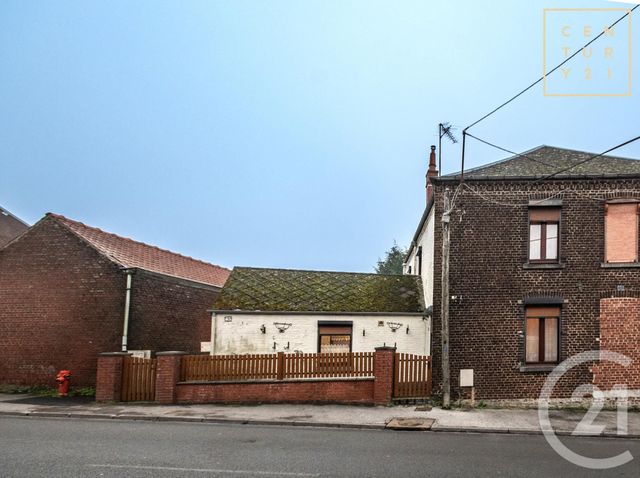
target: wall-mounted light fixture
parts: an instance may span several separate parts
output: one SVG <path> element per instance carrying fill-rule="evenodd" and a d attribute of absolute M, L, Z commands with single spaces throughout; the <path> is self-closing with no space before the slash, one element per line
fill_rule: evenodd
<path fill-rule="evenodd" d="M 285 350 L 289 350 L 290 348 L 290 342 L 287 342 L 287 344 L 284 348 Z"/>
<path fill-rule="evenodd" d="M 364 336 L 366 336 L 366 332 L 365 329 L 363 329 L 362 334 Z"/>
<path fill-rule="evenodd" d="M 293 324 L 289 323 L 274 322 L 274 324 L 278 329 L 280 333 L 284 333 L 284 331 L 288 329 Z"/>
<path fill-rule="evenodd" d="M 260 330 L 262 334 L 266 334 L 266 327 L 263 323 L 260 327 Z"/>
<path fill-rule="evenodd" d="M 410 329 L 409 326 L 410 325 L 407 325 L 406 330 L 406 334 L 409 334 Z"/>
<path fill-rule="evenodd" d="M 273 347 L 272 346 L 273 350 L 276 350 L 277 346 L 276 342 L 274 340 Z"/>
<path fill-rule="evenodd" d="M 387 324 L 392 331 L 392 332 L 396 332 L 403 324 L 401 323 L 391 322 L 387 322 Z"/>

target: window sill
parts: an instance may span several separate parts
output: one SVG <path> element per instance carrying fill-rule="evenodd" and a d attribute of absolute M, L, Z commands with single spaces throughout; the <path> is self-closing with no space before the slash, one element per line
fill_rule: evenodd
<path fill-rule="evenodd" d="M 601 268 L 640 268 L 640 263 L 638 262 L 632 262 L 628 263 L 601 263 Z"/>
<path fill-rule="evenodd" d="M 547 365 L 543 364 L 537 365 L 531 364 L 529 365 L 521 365 L 519 370 L 524 373 L 545 372 L 551 372 L 558 365 L 552 364 Z"/>
<path fill-rule="evenodd" d="M 523 264 L 522 268 L 526 270 L 531 269 L 537 270 L 542 269 L 564 269 L 567 265 L 564 263 L 531 263 L 530 262 Z"/>

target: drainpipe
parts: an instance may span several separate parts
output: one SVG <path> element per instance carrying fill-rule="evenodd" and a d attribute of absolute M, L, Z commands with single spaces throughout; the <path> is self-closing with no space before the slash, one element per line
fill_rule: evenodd
<path fill-rule="evenodd" d="M 215 351 L 216 329 L 216 321 L 217 315 L 214 311 L 212 314 L 211 327 L 211 334 L 210 341 L 211 339 L 210 351 L 210 355 L 215 355 Z"/>
<path fill-rule="evenodd" d="M 126 287 L 125 298 L 124 319 L 123 327 L 122 344 L 122 351 L 127 352 L 128 340 L 129 319 L 130 311 L 131 294 L 132 284 L 132 280 L 133 270 L 128 269 L 125 270 L 126 276 Z"/>

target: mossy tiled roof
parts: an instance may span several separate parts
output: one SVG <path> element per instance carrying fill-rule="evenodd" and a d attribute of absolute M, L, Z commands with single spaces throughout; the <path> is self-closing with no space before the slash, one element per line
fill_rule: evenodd
<path fill-rule="evenodd" d="M 539 178 L 547 176 L 560 170 L 569 169 L 559 174 L 558 177 L 578 178 L 583 177 L 633 175 L 640 175 L 640 160 L 605 155 L 589 160 L 588 159 L 598 154 L 548 146 L 539 146 L 531 151 L 483 166 L 465 170 L 465 179 Z M 459 172 L 448 175 L 442 176 L 438 179 L 450 180 L 459 178 Z"/>
<path fill-rule="evenodd" d="M 235 267 L 213 307 L 217 310 L 275 311 L 314 312 L 387 312 L 418 313 L 424 310 L 421 281 L 417 276 L 386 275 L 359 273 L 333 272 Z"/>

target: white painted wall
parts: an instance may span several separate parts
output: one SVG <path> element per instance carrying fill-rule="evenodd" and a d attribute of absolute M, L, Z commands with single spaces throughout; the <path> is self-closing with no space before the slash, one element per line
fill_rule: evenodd
<path fill-rule="evenodd" d="M 218 314 L 214 313 L 212 319 L 212 339 L 214 346 L 211 353 L 216 355 L 233 354 L 263 354 L 279 352 L 293 352 L 297 350 L 306 353 L 318 353 L 318 322 L 341 321 L 349 321 L 353 322 L 352 351 L 357 352 L 372 351 L 377 347 L 385 345 L 392 346 L 396 345 L 398 352 L 426 355 L 430 354 L 430 319 L 424 319 L 420 316 L 337 315 L 299 314 L 300 315 L 250 314 Z M 273 322 L 284 322 L 293 324 L 281 334 Z M 392 332 L 386 322 L 395 322 L 404 324 L 397 332 Z M 259 329 L 264 323 L 266 330 L 264 335 Z M 379 321 L 385 322 L 383 326 L 378 325 Z M 409 325 L 409 334 L 405 333 Z"/>
<path fill-rule="evenodd" d="M 434 235 L 435 219 L 434 208 L 432 208 L 427 219 L 424 224 L 422 229 L 419 234 L 415 245 L 411 253 L 403 267 L 404 274 L 408 274 L 409 267 L 410 265 L 414 275 L 418 273 L 418 259 L 417 255 L 418 247 L 422 246 L 422 271 L 421 276 L 424 294 L 425 306 L 428 307 L 433 305 L 434 262 Z"/>

